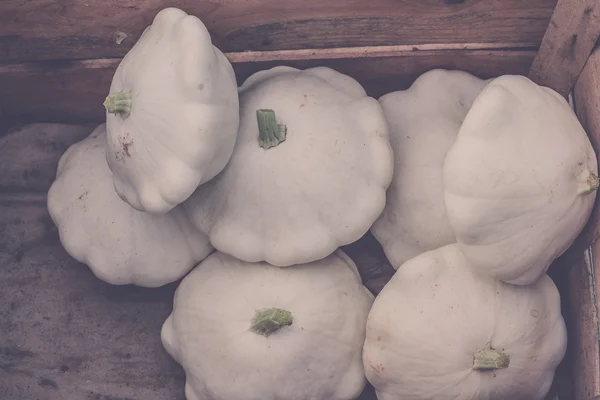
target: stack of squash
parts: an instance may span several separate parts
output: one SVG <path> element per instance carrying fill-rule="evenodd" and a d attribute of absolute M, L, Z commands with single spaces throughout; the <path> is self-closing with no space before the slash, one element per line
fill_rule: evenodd
<path fill-rule="evenodd" d="M 566 332 L 557 289 L 546 273 L 550 263 L 571 245 L 589 218 L 598 184 L 596 157 L 585 132 L 566 101 L 560 95 L 521 76 L 504 76 L 485 81 L 461 71 L 434 70 L 424 74 L 408 89 L 372 99 L 355 79 L 323 66 L 304 70 L 281 66 L 255 73 L 238 88 L 234 71 L 199 19 L 173 7 L 161 10 L 117 68 L 106 101 L 106 120 L 84 140 L 71 146 L 59 160 L 56 179 L 48 193 L 48 207 L 65 249 L 107 283 L 157 287 L 183 278 L 176 292 L 173 309 L 160 332 L 165 350 L 184 367 L 187 379 L 185 390 L 187 400 L 356 400 L 369 380 L 381 400 L 507 399 L 540 400 L 548 393 L 555 370 L 565 354 Z M 340 247 L 355 242 L 371 230 L 397 272 L 376 298 L 363 286 L 358 268 Z"/>

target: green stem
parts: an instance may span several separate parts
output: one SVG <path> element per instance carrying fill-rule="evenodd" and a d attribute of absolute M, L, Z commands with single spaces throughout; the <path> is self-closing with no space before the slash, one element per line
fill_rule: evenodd
<path fill-rule="evenodd" d="M 131 97 L 131 92 L 122 92 L 112 93 L 107 96 L 103 104 L 108 112 L 116 115 L 120 115 L 124 118 L 126 118 L 130 115 L 132 102 Z"/>
<path fill-rule="evenodd" d="M 267 337 L 271 334 L 277 331 L 283 327 L 292 325 L 293 317 L 290 311 L 277 308 L 273 308 L 269 309 L 257 310 L 253 318 L 252 318 L 250 330 L 255 333 Z"/>
<path fill-rule="evenodd" d="M 285 125 L 277 123 L 275 112 L 269 109 L 261 109 L 256 111 L 259 131 L 259 144 L 261 148 L 266 149 L 277 146 L 286 139 L 287 129 Z"/>
<path fill-rule="evenodd" d="M 474 355 L 472 370 L 485 371 L 499 369 L 503 369 L 508 367 L 510 362 L 510 357 L 506 354 L 492 348 L 490 343 L 488 342 L 482 350 L 477 351 Z"/>
<path fill-rule="evenodd" d="M 579 175 L 578 180 L 578 195 L 586 195 L 591 193 L 597 190 L 600 186 L 600 181 L 599 177 L 595 174 L 587 170 L 585 170 Z"/>

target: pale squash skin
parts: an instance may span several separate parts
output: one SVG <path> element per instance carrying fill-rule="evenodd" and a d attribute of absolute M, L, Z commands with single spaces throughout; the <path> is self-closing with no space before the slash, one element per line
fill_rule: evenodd
<path fill-rule="evenodd" d="M 366 375 L 375 388 L 379 400 L 543 400 L 549 391 L 554 377 L 555 370 L 565 355 L 567 342 L 566 327 L 561 313 L 559 292 L 550 278 L 545 274 L 530 286 L 516 286 L 477 274 L 467 262 L 457 245 L 453 244 L 420 255 L 404 263 L 377 297 L 368 317 L 366 338 L 363 355 Z M 473 369 L 476 353 L 488 345 L 509 357 L 508 367 L 484 371 Z"/>
<path fill-rule="evenodd" d="M 479 272 L 513 284 L 524 285 L 533 283 L 546 272 L 550 264 L 570 246 L 579 234 L 590 216 L 597 192 L 585 192 L 592 188 L 588 179 L 597 187 L 598 168 L 595 154 L 587 135 L 567 101 L 551 89 L 539 86 L 525 77 L 508 75 L 497 78 L 486 86 L 474 103 L 459 132 L 456 142 L 448 152 L 444 167 L 444 197 L 447 215 L 460 247 L 469 261 Z"/>
<path fill-rule="evenodd" d="M 366 384 L 362 360 L 362 348 L 364 341 L 366 319 L 374 297 L 362 284 L 354 263 L 340 250 L 325 259 L 292 268 L 279 268 L 264 263 L 247 263 L 216 251 L 183 279 L 175 294 L 173 311 L 163 325 L 161 336 L 164 347 L 186 371 L 186 400 L 348 400 L 357 398 Z M 257 310 L 273 308 L 289 311 L 294 321 L 266 336 L 251 331 L 251 322 Z"/>
<path fill-rule="evenodd" d="M 102 123 L 87 138 L 69 147 L 59 161 L 56 178 L 48 192 L 48 209 L 51 217 L 58 228 L 60 240 L 67 252 L 76 260 L 87 265 L 99 279 L 114 285 L 133 284 L 146 287 L 158 287 L 181 278 L 213 250 L 206 236 L 195 229 L 186 218 L 182 209 L 178 207 L 166 214 L 154 215 L 137 211 L 121 200 L 114 189 L 112 175 L 105 158 L 106 138 L 106 128 Z"/>
<path fill-rule="evenodd" d="M 218 250 L 248 262 L 266 261 L 274 266 L 285 267 L 322 259 L 339 247 L 356 241 L 366 233 L 384 208 L 386 190 L 392 178 L 393 159 L 388 137 L 388 126 L 380 105 L 376 99 L 367 96 L 363 88 L 354 79 L 328 68 L 322 67 L 303 70 L 287 67 L 277 67 L 251 75 L 240 88 L 240 132 L 231 160 L 222 173 L 198 189 L 184 204 L 193 223 L 210 237 L 212 245 Z M 260 146 L 257 110 L 273 109 L 278 123 L 287 126 L 287 138 L 276 146 L 266 149 Z"/>
<path fill-rule="evenodd" d="M 406 261 L 421 253 L 457 241 L 446 216 L 442 178 L 442 169 L 447 152 L 454 143 L 461 125 L 474 100 L 485 86 L 485 81 L 465 72 L 436 69 L 422 74 L 408 90 L 389 93 L 379 99 L 390 127 L 390 141 L 394 154 L 394 175 L 387 191 L 386 205 L 381 215 L 370 230 L 381 244 L 390 263 L 396 269 Z"/>
<path fill-rule="evenodd" d="M 117 193 L 136 210 L 164 214 L 188 198 L 198 186 L 210 180 L 224 168 L 232 153 L 239 125 L 239 104 L 235 74 L 227 58 L 213 45 L 208 30 L 198 18 L 175 8 L 166 8 L 158 13 L 152 23 L 120 63 L 113 77 L 109 96 L 105 102 L 108 137 L 107 156 L 108 164 L 114 175 L 114 183 Z M 121 92 L 131 92 L 130 105 L 124 99 L 118 113 L 116 100 Z"/>

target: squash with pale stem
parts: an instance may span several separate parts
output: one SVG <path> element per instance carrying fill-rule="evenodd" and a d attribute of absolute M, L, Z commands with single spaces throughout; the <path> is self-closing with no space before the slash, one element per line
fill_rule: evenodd
<path fill-rule="evenodd" d="M 545 274 L 530 286 L 511 285 L 477 273 L 468 263 L 456 243 L 417 256 L 403 264 L 377 297 L 368 316 L 366 338 L 363 354 L 366 376 L 376 389 L 378 400 L 452 400 L 475 399 L 498 400 L 543 400 L 550 390 L 555 371 L 565 354 L 567 342 L 566 327 L 562 317 L 559 292 L 550 278 Z"/>
<path fill-rule="evenodd" d="M 394 176 L 387 192 L 386 208 L 370 230 L 380 243 L 392 266 L 396 269 L 407 260 L 425 251 L 432 250 L 446 244 L 454 243 L 456 239 L 446 216 L 442 178 L 442 169 L 447 152 L 454 142 L 461 125 L 473 102 L 487 82 L 463 71 L 450 71 L 437 69 L 422 74 L 408 90 L 389 93 L 379 99 L 390 126 L 390 140 L 394 155 Z"/>
<path fill-rule="evenodd" d="M 198 186 L 210 180 L 222 170 L 230 158 L 236 140 L 239 123 L 239 104 L 236 79 L 231 65 L 224 55 L 213 45 L 207 29 L 199 19 L 176 8 L 168 8 L 159 12 L 152 23 L 120 63 L 114 75 L 108 96 L 105 101 L 108 138 L 107 145 L 107 160 L 113 173 L 116 192 L 136 210 L 163 214 L 185 200 Z"/>
<path fill-rule="evenodd" d="M 393 168 L 392 153 L 388 138 L 388 126 L 380 105 L 376 99 L 367 96 L 360 84 L 350 77 L 325 67 L 300 70 L 289 67 L 277 67 L 251 75 L 240 88 L 240 132 L 231 160 L 222 173 L 199 188 L 184 204 L 193 223 L 210 237 L 211 242 L 217 250 L 248 262 L 266 261 L 273 265 L 283 267 L 323 259 L 340 246 L 354 242 L 367 232 L 385 206 L 385 192 L 391 180 Z"/>
<path fill-rule="evenodd" d="M 366 384 L 362 358 L 366 319 L 374 296 L 363 286 L 355 264 L 339 249 L 327 258 L 307 264 L 283 269 L 264 263 L 247 263 L 216 251 L 185 277 L 176 291 L 172 313 L 163 325 L 161 336 L 164 347 L 183 368 L 186 374 L 185 394 L 188 400 L 350 400 L 358 397 Z"/>
<path fill-rule="evenodd" d="M 523 76 L 506 75 L 492 80 L 477 98 L 465 119 L 455 143 L 448 152 L 443 170 L 444 196 L 447 215 L 460 247 L 469 261 L 479 272 L 513 284 L 530 284 L 546 272 L 550 264 L 572 244 L 587 222 L 593 207 L 599 182 L 596 156 L 587 135 L 567 101 L 557 93 L 548 88 L 540 86 Z"/>
<path fill-rule="evenodd" d="M 47 202 L 50 216 L 58 228 L 60 240 L 67 252 L 76 260 L 87 265 L 100 280 L 117 285 L 132 284 L 148 287 L 157 287 L 179 279 L 212 251 L 208 238 L 193 227 L 179 206 L 165 214 L 155 215 L 137 211 L 121 200 L 114 189 L 112 174 L 106 162 L 106 128 L 102 123 L 88 137 L 68 148 L 59 161 L 56 179 L 49 190 Z"/>

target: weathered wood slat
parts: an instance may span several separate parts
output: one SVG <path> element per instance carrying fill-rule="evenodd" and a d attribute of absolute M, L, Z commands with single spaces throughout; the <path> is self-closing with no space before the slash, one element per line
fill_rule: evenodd
<path fill-rule="evenodd" d="M 578 241 L 581 247 L 592 244 L 592 260 L 586 255 L 585 263 L 579 263 L 573 268 L 570 278 L 572 296 L 574 363 L 574 382 L 575 398 L 590 399 L 594 396 L 600 395 L 600 349 L 598 339 L 598 309 L 600 297 L 600 233 L 600 212 L 598 205 L 600 198 L 596 202 L 596 206 L 588 223 Z M 589 136 L 596 153 L 600 155 L 600 47 L 592 53 L 578 78 L 574 88 L 575 109 L 578 116 Z"/>
<path fill-rule="evenodd" d="M 598 47 L 589 58 L 576 83 L 574 89 L 574 96 L 576 112 L 588 135 L 597 154 L 600 154 L 600 47 Z"/>
<path fill-rule="evenodd" d="M 598 48 L 589 58 L 576 83 L 574 89 L 574 94 L 575 108 L 577 115 L 588 135 L 597 154 L 600 155 L 600 48 Z M 588 246 L 600 238 L 600 211 L 597 206 L 600 202 L 600 196 L 597 196 L 596 206 L 589 221 L 581 235 L 577 244 L 582 252 Z"/>
<path fill-rule="evenodd" d="M 53 59 L 79 59 L 121 57 L 131 48 L 145 27 L 149 25 L 158 11 L 166 6 L 175 6 L 200 17 L 213 35 L 215 44 L 225 52 L 253 50 L 271 50 L 435 43 L 461 43 L 475 40 L 488 43 L 503 42 L 538 47 L 557 0 L 509 0 L 497 1 L 475 0 L 303 0 L 180 0 L 168 2 L 161 0 L 149 1 L 127 0 L 2 0 L 0 4 L 0 63 L 17 63 Z M 127 35 L 118 45 L 116 38 Z"/>
<path fill-rule="evenodd" d="M 559 0 L 551 19 L 550 24 L 544 36 L 538 53 L 532 65 L 529 75 L 531 79 L 538 83 L 553 89 L 567 97 L 573 87 L 587 60 L 600 34 L 600 2 L 596 0 Z"/>
<path fill-rule="evenodd" d="M 591 260 L 586 253 L 584 259 L 572 266 L 569 277 L 571 297 L 571 328 L 572 364 L 573 372 L 574 399 L 588 399 L 595 400 L 600 393 L 600 353 L 598 333 L 598 285 L 600 285 L 600 264 L 598 258 L 600 254 L 600 246 L 597 242 L 593 247 L 594 259 Z M 595 264 L 593 269 L 592 260 Z"/>
<path fill-rule="evenodd" d="M 72 260 L 61 247 L 55 230 L 45 208 L 45 203 L 40 204 L 0 205 L 0 301 L 4 306 L 0 309 L 0 394 L 1 399 L 22 400 L 42 399 L 46 400 L 147 399 L 151 400 L 183 399 L 183 370 L 162 350 L 159 333 L 161 325 L 171 310 L 174 285 L 155 290 L 107 285 L 95 278 L 86 267 Z"/>
<path fill-rule="evenodd" d="M 422 73 L 434 68 L 461 69 L 485 78 L 507 73 L 527 74 L 536 51 L 524 50 L 461 50 L 455 49 L 421 50 L 376 49 L 371 51 L 361 48 L 328 54 L 329 50 L 316 50 L 295 52 L 245 53 L 229 54 L 240 83 L 256 71 L 279 65 L 286 65 L 302 68 L 325 65 L 352 76 L 365 86 L 371 96 L 379 96 L 390 91 L 406 88 Z M 46 62 L 0 66 L 0 88 L 11 96 L 0 96 L 0 111 L 12 119 L 28 122 L 64 122 L 75 123 L 91 121 L 102 121 L 105 117 L 102 103 L 108 92 L 114 71 L 121 59 L 104 59 L 55 62 Z M 261 61 L 249 62 L 254 58 Z"/>

